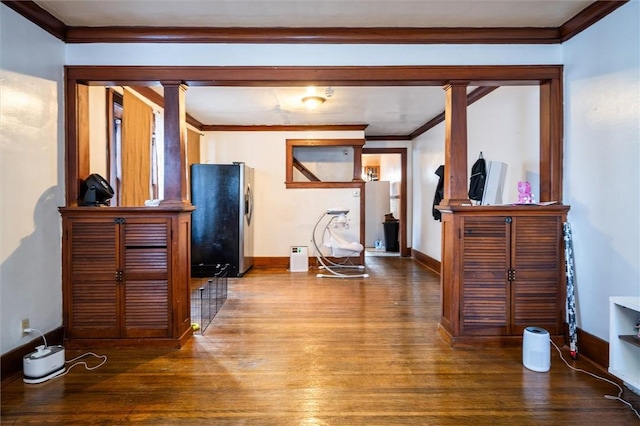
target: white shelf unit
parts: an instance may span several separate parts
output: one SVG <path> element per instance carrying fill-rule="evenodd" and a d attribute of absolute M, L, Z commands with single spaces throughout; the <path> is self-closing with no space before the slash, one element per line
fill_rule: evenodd
<path fill-rule="evenodd" d="M 635 327 L 640 319 L 640 297 L 610 297 L 610 330 L 609 353 L 609 372 L 623 381 L 626 386 L 636 393 L 640 394 L 640 341 L 636 337 L 639 331 Z"/>

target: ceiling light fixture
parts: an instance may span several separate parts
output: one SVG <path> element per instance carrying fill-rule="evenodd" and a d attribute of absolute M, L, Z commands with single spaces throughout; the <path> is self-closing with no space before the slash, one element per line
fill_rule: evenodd
<path fill-rule="evenodd" d="M 327 100 L 323 97 L 319 96 L 315 95 L 316 96 L 306 96 L 302 98 L 302 101 L 308 109 L 313 110 L 314 110 L 320 105 L 322 104 Z"/>

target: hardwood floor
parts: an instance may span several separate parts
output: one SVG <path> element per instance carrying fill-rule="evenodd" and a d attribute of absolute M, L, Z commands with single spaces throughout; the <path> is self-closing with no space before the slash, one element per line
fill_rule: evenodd
<path fill-rule="evenodd" d="M 568 369 L 552 349 L 552 367 L 548 373 L 531 372 L 522 366 L 521 348 L 451 349 L 437 333 L 440 291 L 438 278 L 405 257 L 366 257 L 368 279 L 345 280 L 314 277 L 315 273 L 255 270 L 240 279 L 230 279 L 228 301 L 202 336 L 195 336 L 181 350 L 94 348 L 95 353 L 108 355 L 106 364 L 92 372 L 76 366 L 66 376 L 36 385 L 28 385 L 17 379 L 2 388 L 1 424 L 116 424 L 351 425 L 439 425 L 496 424 L 519 425 L 627 425 L 640 423 L 634 413 L 619 401 L 605 399 L 604 394 L 618 394 L 616 386 Z M 640 397 L 626 390 L 623 397 L 639 408 Z M 577 360 L 574 365 L 603 375 L 585 360 Z M 66 351 L 68 360 L 87 351 Z M 99 360 L 89 359 L 90 366 Z"/>

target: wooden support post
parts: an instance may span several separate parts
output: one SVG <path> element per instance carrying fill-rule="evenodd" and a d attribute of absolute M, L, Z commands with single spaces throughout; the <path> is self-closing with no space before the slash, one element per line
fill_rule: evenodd
<path fill-rule="evenodd" d="M 563 157 L 562 93 L 561 79 L 552 79 L 540 84 L 540 188 L 539 201 L 562 201 Z"/>
<path fill-rule="evenodd" d="M 446 93 L 445 116 L 445 141 L 444 198 L 441 202 L 440 206 L 451 206 L 471 203 L 468 198 L 467 147 L 467 82 L 450 82 L 444 89 Z"/>
<path fill-rule="evenodd" d="M 352 181 L 356 182 L 363 181 L 362 174 L 362 146 L 353 146 L 354 163 L 353 176 Z"/>
<path fill-rule="evenodd" d="M 164 94 L 164 188 L 163 205 L 191 205 L 187 197 L 186 160 L 185 142 L 186 138 L 186 118 L 185 95 L 186 87 L 180 81 L 163 81 Z"/>

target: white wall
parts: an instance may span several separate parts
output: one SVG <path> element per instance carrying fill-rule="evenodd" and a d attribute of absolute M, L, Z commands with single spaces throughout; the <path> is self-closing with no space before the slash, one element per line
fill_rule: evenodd
<path fill-rule="evenodd" d="M 329 208 L 344 207 L 349 209 L 350 229 L 342 233 L 350 241 L 359 241 L 360 218 L 360 193 L 358 189 L 286 189 L 285 184 L 286 154 L 286 139 L 317 139 L 364 138 L 363 132 L 206 132 L 201 139 L 201 162 L 228 164 L 235 162 L 244 162 L 249 166 L 254 168 L 254 197 L 255 203 L 254 256 L 261 257 L 289 256 L 290 246 L 309 246 L 309 255 L 315 254 L 310 245 L 313 228 L 320 215 Z"/>
<path fill-rule="evenodd" d="M 564 203 L 571 205 L 569 220 L 572 225 L 575 253 L 577 320 L 579 328 L 608 341 L 608 297 L 614 296 L 640 295 L 640 109 L 639 105 L 640 83 L 639 1 L 635 0 L 622 7 L 564 45 L 565 71 L 565 136 Z"/>
<path fill-rule="evenodd" d="M 293 156 L 304 165 L 304 167 L 321 181 L 328 182 L 347 182 L 353 180 L 354 170 L 354 151 L 351 146 L 337 147 L 332 146 L 320 147 L 313 146 L 311 147 L 293 147 Z M 308 182 L 309 180 L 298 170 L 294 167 L 293 174 L 293 182 Z"/>
<path fill-rule="evenodd" d="M 539 86 L 526 86 L 514 87 L 506 86 L 499 88 L 480 100 L 471 105 L 468 109 L 468 178 L 473 164 L 478 158 L 481 151 L 486 161 L 499 161 L 508 164 L 502 203 L 513 203 L 518 201 L 517 182 L 526 180 L 530 181 L 535 200 L 539 201 L 539 123 Z"/>
<path fill-rule="evenodd" d="M 413 189 L 412 193 L 413 207 L 413 221 L 412 248 L 437 260 L 441 260 L 441 222 L 434 219 L 432 212 L 434 197 L 439 178 L 435 173 L 439 166 L 444 164 L 444 123 L 436 126 L 420 136 L 413 141 L 412 165 L 413 171 Z"/>
<path fill-rule="evenodd" d="M 64 205 L 63 176 L 62 168 L 64 139 L 62 117 L 64 46 L 60 41 L 27 21 L 4 5 L 0 5 L 0 85 L 0 204 L 1 219 L 0 312 L 0 351 L 4 353 L 29 341 L 37 335 L 21 338 L 20 326 L 22 318 L 29 318 L 31 327 L 47 332 L 62 325 L 61 258 L 61 242 L 60 219 L 57 207 Z"/>
<path fill-rule="evenodd" d="M 560 45 L 360 45 L 343 44 L 333 45 L 314 44 L 310 45 L 296 44 L 292 45 L 274 44 L 144 44 L 105 43 L 101 44 L 66 44 L 66 65 L 173 65 L 196 66 L 200 65 L 219 66 L 277 66 L 344 65 L 364 66 L 389 65 L 483 65 L 560 64 L 562 49 Z"/>
<path fill-rule="evenodd" d="M 468 109 L 468 142 L 468 178 L 472 166 L 482 151 L 485 160 L 506 162 L 508 167 L 503 198 L 504 204 L 518 201 L 517 182 L 539 175 L 539 88 L 535 86 L 522 86 L 520 87 L 501 87 L 471 105 Z M 433 218 L 432 209 L 435 191 L 438 181 L 436 171 L 440 165 L 444 164 L 444 122 L 414 140 L 414 189 L 413 194 L 415 227 L 413 237 L 413 248 L 437 260 L 441 260 L 441 223 Z M 533 194 L 537 192 L 538 185 L 533 187 Z"/>

